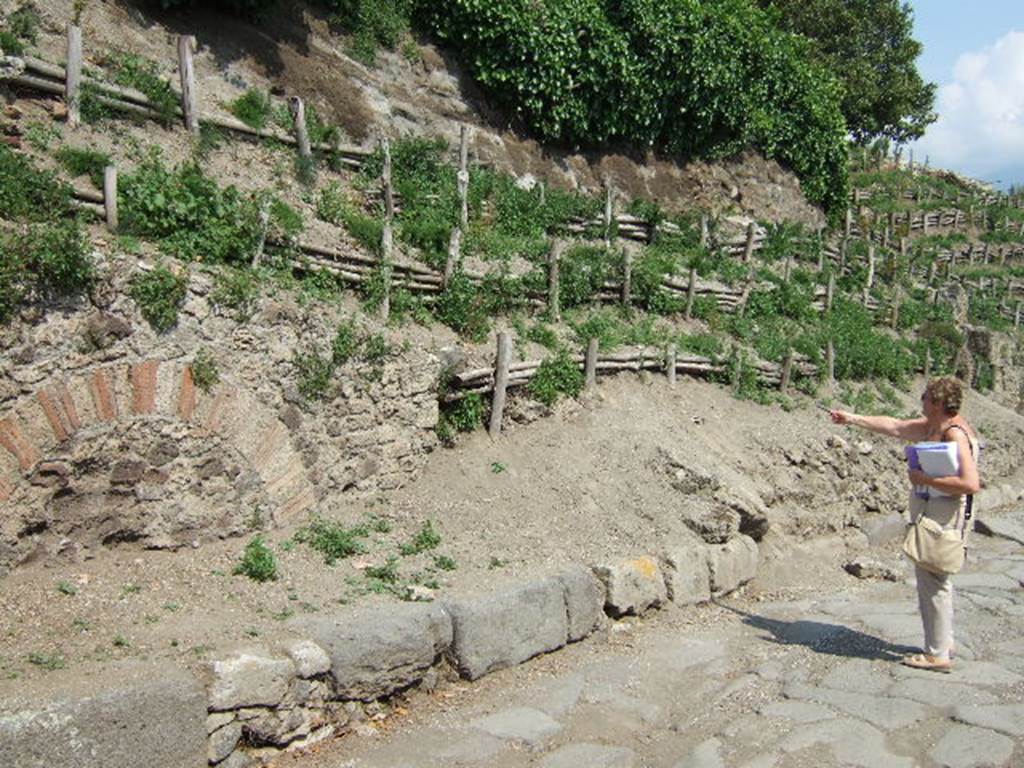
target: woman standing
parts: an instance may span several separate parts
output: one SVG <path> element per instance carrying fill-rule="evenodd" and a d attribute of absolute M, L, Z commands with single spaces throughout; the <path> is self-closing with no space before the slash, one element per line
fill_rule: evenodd
<path fill-rule="evenodd" d="M 912 523 L 924 514 L 946 528 L 966 529 L 974 494 L 981 488 L 977 465 L 978 445 L 976 433 L 959 413 L 963 398 L 962 384 L 953 377 L 942 377 L 928 381 L 921 399 L 922 418 L 903 420 L 882 416 L 866 416 L 838 410 L 830 411 L 833 423 L 855 426 L 910 442 L 934 441 L 955 443 L 957 447 L 959 474 L 942 477 L 931 477 L 918 470 L 908 469 L 910 486 L 925 486 L 948 495 L 930 494 L 926 500 L 911 492 L 910 511 Z M 950 574 L 933 573 L 915 563 L 919 607 L 924 629 L 925 645 L 922 653 L 906 657 L 902 663 L 917 668 L 946 672 L 951 670 L 950 654 L 953 647 L 953 588 Z"/>

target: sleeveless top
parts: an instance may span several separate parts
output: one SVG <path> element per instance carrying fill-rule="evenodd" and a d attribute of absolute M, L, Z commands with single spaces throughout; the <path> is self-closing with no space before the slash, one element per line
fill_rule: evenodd
<path fill-rule="evenodd" d="M 910 497 L 910 518 L 913 523 L 923 514 L 946 528 L 962 529 L 966 540 L 967 524 L 973 513 L 973 494 L 964 494 L 952 496 L 937 496 L 933 495 L 926 499 L 918 498 L 911 488 Z M 977 463 L 979 456 L 978 439 L 960 425 L 952 425 L 945 430 L 958 429 L 967 436 L 972 456 Z"/>

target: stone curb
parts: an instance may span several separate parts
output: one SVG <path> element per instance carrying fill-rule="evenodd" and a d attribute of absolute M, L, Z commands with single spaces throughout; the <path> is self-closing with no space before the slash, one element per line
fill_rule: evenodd
<path fill-rule="evenodd" d="M 206 664 L 197 675 L 164 663 L 132 663 L 74 691 L 44 690 L 46 681 L 0 703 L 0 765 L 12 768 L 135 768 L 142 747 L 164 768 L 190 768 L 206 764 L 226 768 L 247 768 L 257 759 L 304 746 L 355 727 L 382 698 L 417 685 L 433 686 L 443 663 L 448 663 L 470 681 L 589 636 L 611 616 L 636 615 L 667 604 L 687 606 L 733 590 L 756 575 L 757 544 L 742 534 L 721 546 L 692 541 L 672 548 L 666 553 L 588 567 L 576 563 L 548 575 L 507 583 L 480 595 L 456 596 L 439 603 L 403 603 L 293 620 L 289 626 L 301 637 L 273 647 L 244 646 Z"/>

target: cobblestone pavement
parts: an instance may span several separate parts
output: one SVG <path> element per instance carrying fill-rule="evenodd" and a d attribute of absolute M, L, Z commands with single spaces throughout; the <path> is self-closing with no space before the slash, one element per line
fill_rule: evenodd
<path fill-rule="evenodd" d="M 956 578 L 957 650 L 952 674 L 912 670 L 897 663 L 903 654 L 918 649 L 921 632 L 912 583 L 854 582 L 841 590 L 793 601 L 730 599 L 691 610 L 667 610 L 638 621 L 617 623 L 601 636 L 472 684 L 455 683 L 410 700 L 407 715 L 360 727 L 358 735 L 342 739 L 295 763 L 312 768 L 424 768 L 436 766 L 487 766 L 491 768 L 750 768 L 856 766 L 871 768 L 1024 766 L 1024 546 L 1008 538 L 975 536 L 970 567 Z M 1003 520 L 1012 532 L 1024 530 L 1023 515 Z"/>

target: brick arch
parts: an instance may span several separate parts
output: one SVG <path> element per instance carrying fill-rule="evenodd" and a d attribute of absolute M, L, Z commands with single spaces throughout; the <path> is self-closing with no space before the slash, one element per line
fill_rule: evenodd
<path fill-rule="evenodd" d="M 195 385 L 189 364 L 148 359 L 132 364 L 110 364 L 53 378 L 24 399 L 0 419 L 0 503 L 7 502 L 26 479 L 50 458 L 58 458 L 71 438 L 88 439 L 105 425 L 145 419 L 175 419 L 186 424 L 193 435 L 227 441 L 257 472 L 274 507 L 273 522 L 283 525 L 314 504 L 315 494 L 300 456 L 292 447 L 287 427 L 247 390 L 224 382 L 205 394 Z"/>

